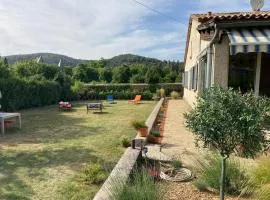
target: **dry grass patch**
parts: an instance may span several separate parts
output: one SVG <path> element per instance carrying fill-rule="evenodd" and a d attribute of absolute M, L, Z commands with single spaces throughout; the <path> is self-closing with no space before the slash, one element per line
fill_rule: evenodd
<path fill-rule="evenodd" d="M 42 108 L 22 111 L 23 126 L 23 130 L 8 130 L 5 136 L 0 138 L 0 173 L 5 175 L 0 177 L 0 199 L 20 200 L 29 199 L 69 199 L 65 197 L 66 193 L 60 193 L 65 188 L 77 188 L 79 193 L 76 199 L 91 199 L 100 186 L 75 182 L 73 181 L 83 170 L 83 166 L 94 162 L 98 162 L 105 166 L 110 170 L 118 160 L 125 149 L 121 145 L 121 137 L 126 136 L 130 139 L 136 135 L 135 131 L 131 126 L 132 121 L 137 120 L 146 119 L 156 104 L 153 102 L 144 102 L 138 105 L 128 105 L 126 101 L 118 101 L 117 104 L 109 105 L 105 104 L 104 114 L 86 114 L 86 109 L 84 104 L 75 104 L 73 112 L 59 112 L 57 106 L 53 106 Z"/>

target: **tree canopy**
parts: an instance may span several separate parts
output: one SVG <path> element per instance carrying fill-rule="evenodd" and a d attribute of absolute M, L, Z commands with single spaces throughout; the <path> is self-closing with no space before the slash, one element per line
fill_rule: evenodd
<path fill-rule="evenodd" d="M 264 120 L 265 120 L 270 109 L 269 100 L 263 97 L 256 97 L 254 94 L 250 93 L 242 95 L 241 93 L 232 89 L 226 89 L 216 86 L 204 91 L 204 92 L 199 95 L 196 106 L 190 113 L 186 114 L 186 126 L 191 129 L 198 138 L 203 142 L 205 146 L 211 146 L 218 150 L 223 159 L 221 181 L 221 199 L 224 199 L 224 186 L 226 166 L 226 159 L 230 157 L 231 154 L 238 150 L 245 157 L 251 157 L 253 158 L 266 147 L 267 143 L 262 132 Z"/>

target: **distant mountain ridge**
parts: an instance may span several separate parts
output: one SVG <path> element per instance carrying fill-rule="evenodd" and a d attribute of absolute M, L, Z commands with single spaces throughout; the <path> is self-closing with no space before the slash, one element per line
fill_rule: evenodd
<path fill-rule="evenodd" d="M 7 59 L 9 64 L 13 64 L 20 60 L 29 59 L 35 59 L 41 56 L 42 56 L 43 62 L 50 64 L 54 64 L 57 65 L 61 58 L 61 62 L 62 66 L 67 66 L 74 67 L 79 64 L 82 63 L 86 63 L 92 60 L 77 59 L 67 56 L 58 54 L 50 53 L 35 53 L 33 54 L 25 54 L 15 55 L 5 56 Z M 163 66 L 167 63 L 165 62 L 154 58 L 150 58 L 137 55 L 129 54 L 124 54 L 108 59 L 104 59 L 105 65 L 107 67 L 115 67 L 123 65 L 134 64 L 142 64 L 159 66 Z"/>
<path fill-rule="evenodd" d="M 41 56 L 44 62 L 48 64 L 53 64 L 57 65 L 61 58 L 61 64 L 64 66 L 69 66 L 73 67 L 80 63 L 84 63 L 88 62 L 88 60 L 78 59 L 59 54 L 49 53 L 36 53 L 32 54 L 23 54 L 15 55 L 5 56 L 7 59 L 9 64 L 13 64 L 17 62 L 17 61 L 24 60 L 35 59 Z"/>

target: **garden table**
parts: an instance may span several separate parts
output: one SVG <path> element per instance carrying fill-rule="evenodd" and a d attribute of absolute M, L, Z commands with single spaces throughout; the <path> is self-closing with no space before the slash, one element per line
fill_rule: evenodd
<path fill-rule="evenodd" d="M 103 104 L 100 102 L 91 102 L 93 103 L 88 103 L 86 106 L 87 110 L 87 114 L 89 110 L 100 110 L 100 112 L 102 112 Z"/>
<path fill-rule="evenodd" d="M 4 134 L 5 132 L 5 120 L 15 118 L 18 120 L 19 124 L 19 128 L 21 128 L 21 114 L 19 113 L 12 113 L 0 112 L 0 117 L 1 129 L 1 133 Z"/>

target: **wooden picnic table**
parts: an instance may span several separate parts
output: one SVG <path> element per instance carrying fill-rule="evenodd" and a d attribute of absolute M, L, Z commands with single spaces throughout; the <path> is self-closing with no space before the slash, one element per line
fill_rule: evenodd
<path fill-rule="evenodd" d="M 87 111 L 87 114 L 89 110 L 100 110 L 98 111 L 102 112 L 103 106 L 102 102 L 90 102 L 92 103 L 87 103 L 86 107 Z"/>
<path fill-rule="evenodd" d="M 19 128 L 21 128 L 21 114 L 19 113 L 12 113 L 0 112 L 0 119 L 1 129 L 1 133 L 4 134 L 5 132 L 5 120 L 16 118 L 18 120 L 19 124 Z"/>

